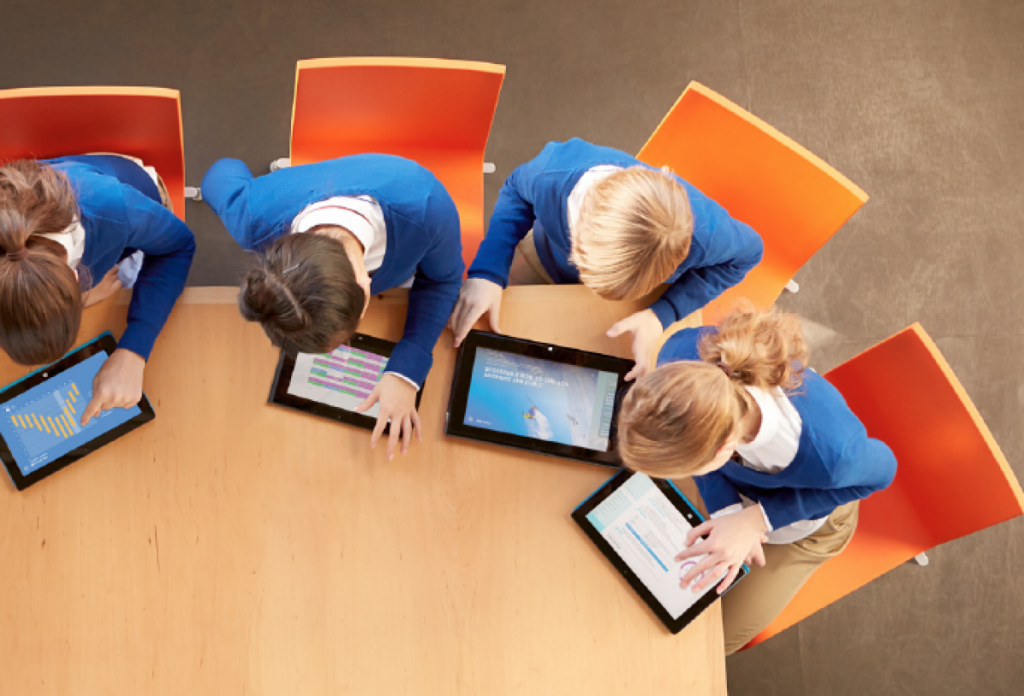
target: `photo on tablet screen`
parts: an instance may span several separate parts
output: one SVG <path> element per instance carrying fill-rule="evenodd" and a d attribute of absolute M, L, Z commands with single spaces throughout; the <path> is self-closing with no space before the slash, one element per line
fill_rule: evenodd
<path fill-rule="evenodd" d="M 80 425 L 82 412 L 91 399 L 94 378 L 108 357 L 107 352 L 100 352 L 48 380 L 3 403 L 0 421 L 0 432 L 22 474 L 28 475 L 71 452 L 103 434 L 131 420 L 142 412 L 139 406 L 102 411 L 85 426 Z"/>
<path fill-rule="evenodd" d="M 464 425 L 604 452 L 608 450 L 619 375 L 613 373 L 481 347 L 477 349 L 465 411 Z"/>
<path fill-rule="evenodd" d="M 388 357 L 363 349 L 343 345 L 328 354 L 316 354 L 298 353 L 287 389 L 288 394 L 319 403 L 351 411 L 368 397 L 379 381 L 386 368 Z M 379 414 L 379 402 L 366 412 L 367 416 L 376 419 Z"/>

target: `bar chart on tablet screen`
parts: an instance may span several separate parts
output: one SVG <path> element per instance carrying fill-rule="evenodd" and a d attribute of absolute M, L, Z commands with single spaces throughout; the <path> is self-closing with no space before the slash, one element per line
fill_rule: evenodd
<path fill-rule="evenodd" d="M 328 354 L 315 354 L 299 353 L 296 358 L 294 370 L 287 390 L 290 394 L 350 411 L 369 396 L 386 369 L 388 358 L 368 351 L 346 346 L 341 346 Z M 379 414 L 379 404 L 365 413 L 373 418 Z"/>

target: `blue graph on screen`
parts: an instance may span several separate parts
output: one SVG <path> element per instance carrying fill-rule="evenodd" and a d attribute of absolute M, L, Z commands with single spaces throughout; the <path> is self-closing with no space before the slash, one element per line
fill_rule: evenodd
<path fill-rule="evenodd" d="M 0 412 L 0 432 L 23 474 L 31 473 L 134 417 L 142 411 L 137 407 L 117 408 L 101 412 L 85 426 L 81 425 L 82 413 L 92 397 L 92 388 L 95 375 L 108 357 L 106 353 L 99 353 L 4 403 Z"/>

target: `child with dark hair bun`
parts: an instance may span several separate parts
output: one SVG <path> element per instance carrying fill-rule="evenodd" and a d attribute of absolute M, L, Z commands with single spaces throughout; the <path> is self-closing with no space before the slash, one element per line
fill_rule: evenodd
<path fill-rule="evenodd" d="M 244 163 L 229 158 L 216 162 L 203 179 L 202 194 L 243 249 L 257 251 L 257 265 L 245 275 L 239 295 L 239 308 L 244 319 L 259 322 L 273 345 L 309 353 L 328 353 L 351 338 L 372 296 L 390 288 L 411 286 L 404 334 L 393 352 L 387 370 L 367 399 L 355 410 L 366 411 L 379 401 L 380 409 L 370 447 L 375 446 L 387 422 L 392 421 L 388 450 L 389 459 L 400 442 L 404 455 L 413 435 L 422 432 L 414 399 L 432 365 L 432 351 L 457 300 L 463 271 L 458 211 L 448 192 L 431 172 L 412 161 L 391 155 L 364 154 L 282 169 L 255 179 Z"/>
<path fill-rule="evenodd" d="M 103 409 L 134 406 L 141 398 L 146 361 L 171 309 L 183 290 L 195 248 L 190 229 L 168 209 L 166 193 L 156 173 L 132 158 L 116 155 L 80 155 L 43 161 L 21 160 L 0 165 L 0 347 L 17 363 L 36 366 L 57 360 L 73 347 L 77 339 L 83 308 L 107 298 L 123 286 L 134 288 L 128 314 L 128 325 L 115 351 L 96 375 L 92 399 L 82 412 L 83 425 Z"/>

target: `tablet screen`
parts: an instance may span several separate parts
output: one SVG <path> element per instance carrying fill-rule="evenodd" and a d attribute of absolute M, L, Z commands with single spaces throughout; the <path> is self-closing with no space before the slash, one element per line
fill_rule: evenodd
<path fill-rule="evenodd" d="M 91 399 L 94 377 L 108 357 L 107 352 L 100 352 L 4 403 L 0 427 L 0 432 L 23 475 L 32 473 L 142 413 L 139 407 L 117 408 L 101 412 L 84 427 L 80 425 L 82 412 Z"/>
<path fill-rule="evenodd" d="M 619 376 L 614 373 L 479 347 L 474 361 L 464 420 L 465 425 L 603 452 L 607 451 L 615 404 L 615 397 Z"/>
<path fill-rule="evenodd" d="M 687 571 L 701 560 L 703 556 L 681 562 L 674 561 L 674 556 L 686 547 L 686 535 L 692 528 L 691 524 L 648 475 L 634 473 L 618 488 L 586 514 L 586 519 L 663 607 L 673 619 L 678 619 L 708 592 L 715 592 L 715 583 L 698 593 L 680 587 L 680 580 Z"/>
<path fill-rule="evenodd" d="M 287 389 L 288 394 L 326 405 L 350 411 L 365 400 L 377 384 L 388 363 L 388 357 L 365 349 L 342 345 L 329 354 L 316 354 L 298 353 Z M 376 420 L 380 409 L 379 402 L 364 414 Z"/>

